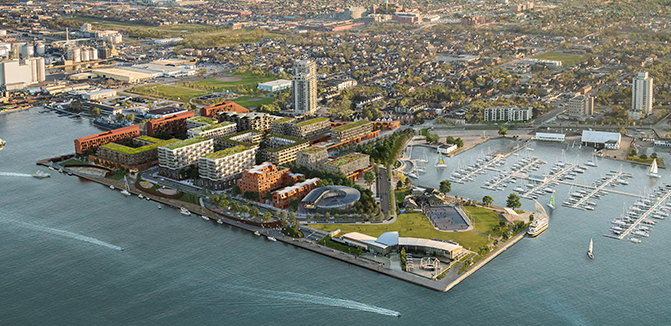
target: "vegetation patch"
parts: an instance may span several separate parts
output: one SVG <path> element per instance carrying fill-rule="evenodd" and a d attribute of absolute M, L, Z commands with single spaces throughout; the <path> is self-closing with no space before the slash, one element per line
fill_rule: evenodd
<path fill-rule="evenodd" d="M 532 59 L 547 60 L 561 61 L 563 66 L 563 67 L 567 67 L 579 62 L 587 59 L 589 57 L 585 56 L 566 54 L 556 51 L 543 54 L 532 57 Z"/>
<path fill-rule="evenodd" d="M 303 238 L 304 235 L 303 235 L 302 231 L 296 231 L 294 228 L 286 226 L 281 229 L 281 230 L 283 234 L 293 238 Z"/>
<path fill-rule="evenodd" d="M 181 193 L 184 195 L 178 199 L 185 202 L 191 203 L 195 205 L 200 205 L 199 197 L 196 195 L 189 193 Z"/>
<path fill-rule="evenodd" d="M 331 239 L 330 236 L 327 236 L 318 241 L 318 244 L 337 250 L 348 253 L 358 256 L 363 252 L 363 249 L 358 247 L 353 247 L 349 246 L 339 243 L 336 242 Z"/>
<path fill-rule="evenodd" d="M 129 92 L 142 95 L 149 96 L 164 98 L 183 102 L 188 103 L 191 98 L 198 97 L 209 94 L 211 93 L 199 90 L 188 89 L 179 87 L 163 85 L 147 85 L 133 88 L 127 91 Z"/>
<path fill-rule="evenodd" d="M 403 188 L 401 189 L 396 189 L 395 192 L 395 196 L 397 204 L 402 204 L 406 196 L 410 195 L 412 192 L 408 189 Z"/>
<path fill-rule="evenodd" d="M 495 211 L 486 208 L 480 207 L 469 206 L 465 206 L 461 208 L 468 216 L 473 223 L 474 227 L 474 231 L 486 234 L 493 235 L 495 227 L 499 226 L 500 222 L 502 222 L 498 217 Z"/>
<path fill-rule="evenodd" d="M 212 78 L 194 82 L 183 83 L 183 86 L 198 89 L 216 92 L 221 92 L 226 90 L 235 91 L 238 93 L 250 93 L 248 92 L 265 93 L 257 88 L 258 83 L 261 83 L 278 79 L 276 75 L 270 74 L 258 75 L 251 72 L 239 72 L 232 75 L 240 79 L 236 81 L 223 81 L 216 78 Z"/>
<path fill-rule="evenodd" d="M 271 98 L 268 98 L 264 97 L 260 98 L 251 96 L 243 96 L 230 100 L 246 108 L 254 107 L 258 107 L 262 105 L 269 104 L 271 104 L 275 101 Z M 255 99 L 253 100 L 250 99 Z"/>

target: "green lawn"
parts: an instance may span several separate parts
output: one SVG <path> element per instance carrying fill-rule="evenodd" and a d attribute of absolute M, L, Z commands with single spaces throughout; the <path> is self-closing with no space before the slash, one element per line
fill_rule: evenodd
<path fill-rule="evenodd" d="M 184 193 L 184 194 L 179 200 L 197 205 L 200 205 L 199 197 L 193 194 L 189 193 Z"/>
<path fill-rule="evenodd" d="M 551 60 L 555 60 L 562 61 L 563 67 L 567 67 L 588 58 L 587 56 L 574 55 L 561 53 L 556 51 L 543 54 L 532 57 L 532 59 Z"/>
<path fill-rule="evenodd" d="M 442 232 L 434 229 L 427 217 L 420 213 L 410 213 L 408 214 L 400 214 L 394 223 L 388 224 L 321 224 L 311 225 L 312 227 L 330 232 L 340 228 L 343 233 L 357 232 L 372 236 L 379 237 L 383 232 L 398 231 L 400 236 L 405 237 L 413 237 L 429 239 L 439 239 L 456 241 L 466 248 L 471 248 L 475 250 L 486 245 L 489 241 L 486 237 L 470 232 Z"/>
<path fill-rule="evenodd" d="M 395 195 L 397 204 L 401 204 L 406 196 L 411 194 L 411 191 L 407 189 L 403 188 L 395 190 Z"/>
<path fill-rule="evenodd" d="M 474 231 L 485 234 L 493 235 L 494 233 L 493 228 L 499 225 L 500 220 L 497 216 L 495 212 L 489 209 L 480 207 L 465 206 L 461 208 L 468 216 L 472 222 L 474 226 Z"/>
<path fill-rule="evenodd" d="M 332 241 L 330 237 L 328 236 L 325 237 L 318 241 L 318 244 L 334 249 L 356 255 L 360 255 L 363 251 L 362 248 L 354 247 L 349 246 Z"/>
<path fill-rule="evenodd" d="M 230 100 L 244 107 L 249 108 L 253 108 L 258 107 L 264 104 L 272 104 L 274 100 L 275 99 L 256 96 L 244 96 L 239 98 Z M 258 100 L 248 100 L 252 98 L 256 99 L 260 99 Z"/>
<path fill-rule="evenodd" d="M 262 76 L 257 76 L 248 71 L 244 73 L 237 73 L 233 74 L 233 77 L 239 77 L 240 81 L 221 81 L 217 79 L 222 77 L 217 77 L 189 83 L 197 88 L 211 90 L 211 87 L 215 87 L 214 91 L 219 92 L 226 90 L 235 90 L 240 86 L 252 91 L 257 90 L 258 83 L 270 81 L 279 79 L 275 75 L 269 74 Z"/>
<path fill-rule="evenodd" d="M 59 162 L 59 163 L 61 166 L 78 165 L 90 165 L 87 163 L 73 158 L 63 162 Z"/>
<path fill-rule="evenodd" d="M 204 91 L 171 86 L 163 85 L 147 85 L 133 88 L 127 91 L 134 93 L 147 96 L 151 96 L 164 98 L 184 102 L 188 102 L 192 98 L 210 94 L 209 92 Z"/>

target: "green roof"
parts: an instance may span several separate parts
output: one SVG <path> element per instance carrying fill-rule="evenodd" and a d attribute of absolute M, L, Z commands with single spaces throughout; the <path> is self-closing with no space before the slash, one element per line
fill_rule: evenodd
<path fill-rule="evenodd" d="M 241 145 L 246 147 L 250 147 L 259 144 L 258 142 L 256 143 L 251 143 L 243 142 L 231 139 L 231 138 L 249 133 L 254 132 L 258 134 L 261 134 L 261 132 L 256 130 L 248 130 L 240 132 L 234 134 L 223 137 L 217 138 L 217 141 L 229 143 L 237 145 Z"/>
<path fill-rule="evenodd" d="M 142 136 L 135 138 L 137 139 L 149 142 L 154 143 L 162 142 L 163 140 L 156 138 L 148 136 Z"/>
<path fill-rule="evenodd" d="M 335 131 L 343 131 L 356 127 L 370 123 L 370 121 L 365 120 L 361 120 L 359 121 L 343 125 L 339 127 L 335 128 L 332 129 Z"/>
<path fill-rule="evenodd" d="M 220 123 L 207 125 L 199 127 L 192 129 L 193 131 L 202 132 L 218 128 L 224 127 L 229 125 L 233 125 L 233 123 L 231 122 L 222 122 Z"/>
<path fill-rule="evenodd" d="M 193 117 L 187 120 L 210 124 L 214 124 L 218 122 L 216 121 L 218 120 L 210 118 L 206 117 L 199 116 L 197 117 Z"/>
<path fill-rule="evenodd" d="M 353 153 L 338 158 L 332 161 L 326 163 L 329 165 L 339 167 L 344 165 L 364 158 L 368 156 L 368 155 L 357 153 Z"/>
<path fill-rule="evenodd" d="M 102 146 L 101 147 L 111 150 L 117 151 L 126 154 L 132 155 L 137 154 L 158 148 L 159 147 L 168 145 L 176 143 L 181 141 L 178 139 L 171 139 L 169 140 L 159 140 L 158 142 L 148 145 L 143 146 L 136 148 L 134 148 L 119 144 L 115 143 L 109 143 Z"/>
<path fill-rule="evenodd" d="M 223 150 L 211 153 L 204 156 L 205 158 L 212 159 L 218 159 L 235 154 L 239 153 L 247 149 L 245 146 L 237 146 L 229 148 Z"/>
<path fill-rule="evenodd" d="M 267 137 L 268 141 L 269 139 L 274 137 L 292 140 L 294 141 L 294 143 L 286 145 L 276 148 L 271 148 L 267 147 L 262 150 L 269 152 L 277 152 L 285 149 L 303 144 L 308 142 L 307 140 L 295 137 L 277 134 L 272 134 Z"/>
<path fill-rule="evenodd" d="M 286 118 L 281 118 L 273 121 L 274 123 L 278 123 L 279 124 L 289 122 L 294 120 L 294 118 L 288 117 L 284 117 Z"/>
<path fill-rule="evenodd" d="M 301 150 L 300 152 L 302 153 L 311 154 L 316 153 L 327 149 L 323 148 L 324 147 L 318 147 L 312 146 Z"/>
<path fill-rule="evenodd" d="M 167 146 L 163 146 L 171 150 L 173 150 L 187 146 L 199 143 L 207 140 L 209 139 L 201 136 L 197 136 L 197 137 L 187 139 L 183 141 L 171 144 Z"/>
<path fill-rule="evenodd" d="M 309 125 L 329 120 L 328 118 L 316 118 L 314 119 L 307 120 L 296 124 L 294 125 L 300 127 Z"/>

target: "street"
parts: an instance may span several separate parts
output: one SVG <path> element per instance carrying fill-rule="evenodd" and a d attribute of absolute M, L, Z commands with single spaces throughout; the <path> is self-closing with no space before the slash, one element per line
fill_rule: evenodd
<path fill-rule="evenodd" d="M 377 180 L 376 181 L 376 189 L 377 195 L 380 199 L 381 210 L 387 219 L 389 216 L 389 191 L 391 191 L 391 187 L 390 183 L 387 178 L 387 170 L 384 168 L 380 168 Z"/>

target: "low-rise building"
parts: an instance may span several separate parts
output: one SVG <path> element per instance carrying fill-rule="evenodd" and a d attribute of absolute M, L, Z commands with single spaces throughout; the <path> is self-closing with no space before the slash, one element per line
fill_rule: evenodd
<path fill-rule="evenodd" d="M 521 108 L 514 106 L 499 106 L 497 107 L 493 107 L 487 108 L 483 110 L 483 115 L 484 121 L 526 121 L 532 119 L 532 107 L 525 108 Z"/>
<path fill-rule="evenodd" d="M 293 164 L 296 160 L 296 153 L 301 150 L 309 146 L 309 142 L 306 140 L 289 136 L 276 134 L 272 134 L 267 137 L 265 141 L 266 148 L 262 149 L 263 160 L 271 162 L 277 165 L 284 165 Z"/>
<path fill-rule="evenodd" d="M 328 118 L 316 118 L 300 122 L 296 122 L 291 118 L 282 118 L 272 122 L 271 127 L 272 133 L 279 134 L 310 140 L 317 139 L 326 136 L 330 130 L 330 122 Z"/>
<path fill-rule="evenodd" d="M 206 186 L 211 189 L 218 190 L 225 188 L 235 180 L 241 177 L 243 171 L 252 167 L 255 161 L 255 155 L 257 150 L 254 146 L 250 148 L 240 145 L 208 154 L 199 158 L 198 164 L 200 177 L 201 179 L 197 180 L 196 184 L 200 186 Z"/>
<path fill-rule="evenodd" d="M 295 199 L 297 203 L 305 196 L 317 187 L 317 183 L 319 182 L 320 178 L 312 178 L 307 180 L 306 180 L 284 188 L 276 191 L 272 193 L 273 197 L 273 206 L 277 208 L 283 209 L 287 209 L 290 205 L 292 200 Z"/>
<path fill-rule="evenodd" d="M 260 131 L 252 130 L 248 130 L 242 132 L 236 133 L 229 136 L 218 138 L 215 141 L 216 144 L 224 148 L 228 148 L 237 146 L 241 145 L 247 147 L 253 147 L 258 148 L 263 139 L 263 135 Z"/>
<path fill-rule="evenodd" d="M 110 89 L 102 89 L 104 90 L 99 90 L 82 94 L 82 98 L 86 100 L 97 100 L 109 98 L 118 96 L 116 90 Z"/>
<path fill-rule="evenodd" d="M 586 146 L 592 146 L 597 149 L 619 149 L 621 140 L 621 134 L 617 132 L 607 132 L 588 130 L 583 130 L 581 140 L 582 144 Z"/>
<path fill-rule="evenodd" d="M 565 140 L 565 134 L 561 133 L 547 133 L 537 132 L 535 136 L 536 137 L 531 138 L 534 140 L 543 141 L 564 142 Z"/>
<path fill-rule="evenodd" d="M 370 166 L 369 155 L 357 153 L 352 153 L 340 157 L 328 162 L 324 163 L 324 170 L 334 174 L 344 173 L 348 177 L 354 174 L 360 174 L 360 172 L 366 169 Z"/>
<path fill-rule="evenodd" d="M 230 101 L 226 101 L 218 103 L 212 105 L 206 106 L 200 109 L 200 115 L 204 117 L 216 118 L 218 113 L 221 112 L 250 113 L 248 109 L 234 102 Z"/>
<path fill-rule="evenodd" d="M 244 171 L 241 179 L 237 181 L 237 186 L 238 185 L 242 194 L 249 193 L 258 193 L 258 198 L 261 199 L 267 198 L 267 191 L 297 183 L 306 177 L 303 174 L 293 173 L 287 168 L 278 169 L 275 165 L 270 162 L 265 162 L 261 164 L 253 166 L 249 169 Z"/>
<path fill-rule="evenodd" d="M 187 125 L 186 120 L 195 116 L 192 111 L 188 111 L 183 112 L 167 116 L 147 122 L 146 126 L 147 128 L 147 135 L 154 137 L 155 136 L 161 133 L 167 133 L 173 135 L 177 133 L 183 132 L 187 132 Z"/>
<path fill-rule="evenodd" d="M 175 179 L 181 179 L 180 170 L 184 169 L 198 162 L 199 158 L 213 152 L 214 148 L 214 140 L 203 137 L 195 137 L 179 142 L 170 144 L 165 146 L 159 147 L 159 174 Z"/>
<path fill-rule="evenodd" d="M 285 89 L 291 88 L 292 84 L 292 80 L 280 79 L 277 80 L 260 83 L 257 86 L 258 89 L 265 91 L 273 92 Z"/>
<path fill-rule="evenodd" d="M 202 126 L 188 130 L 187 134 L 189 138 L 200 136 L 213 139 L 222 137 L 236 133 L 236 124 L 231 122 L 220 122 L 222 123 L 213 124 Z"/>
<path fill-rule="evenodd" d="M 165 146 L 181 141 L 177 139 L 163 140 L 147 136 L 142 136 L 132 140 L 134 144 L 140 146 L 136 147 L 130 147 L 120 144 L 114 143 L 110 143 L 100 146 L 95 155 L 89 155 L 89 160 L 98 164 L 113 165 L 115 169 L 122 167 L 131 171 L 145 170 L 158 164 L 158 147 Z"/>
<path fill-rule="evenodd" d="M 81 155 L 95 152 L 100 146 L 114 142 L 124 142 L 139 136 L 139 127 L 135 124 L 130 126 L 121 128 L 97 134 L 80 138 L 74 140 L 75 150 L 76 153 Z"/>
<path fill-rule="evenodd" d="M 198 117 L 193 117 L 186 120 L 187 129 L 191 129 L 200 127 L 208 125 L 216 124 L 219 122 L 215 119 L 214 119 L 202 116 L 196 116 Z"/>
<path fill-rule="evenodd" d="M 325 148 L 313 146 L 302 149 L 296 153 L 296 164 L 299 166 L 303 166 L 311 170 L 321 170 L 325 169 L 323 165 L 328 161 L 328 152 Z"/>

